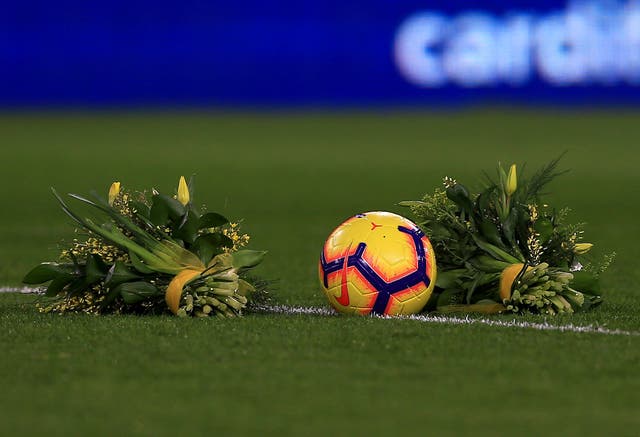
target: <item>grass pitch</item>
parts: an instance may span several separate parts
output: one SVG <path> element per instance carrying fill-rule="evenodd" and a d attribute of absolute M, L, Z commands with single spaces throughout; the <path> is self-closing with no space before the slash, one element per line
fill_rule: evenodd
<path fill-rule="evenodd" d="M 480 326 L 431 325 L 413 321 L 347 317 L 256 315 L 237 320 L 185 320 L 169 317 L 108 317 L 39 315 L 32 306 L 34 296 L 0 295 L 0 345 L 4 353 L 0 365 L 1 433 L 112 434 L 156 435 L 182 433 L 325 434 L 478 434 L 637 435 L 640 422 L 640 336 L 566 333 Z M 550 203 L 572 206 L 574 219 L 588 221 L 587 238 L 599 247 L 617 251 L 618 259 L 604 277 L 605 304 L 591 313 L 546 320 L 556 324 L 598 325 L 635 332 L 640 331 L 638 284 L 640 279 L 636 192 L 640 185 L 636 172 L 640 127 L 636 112 L 473 111 L 456 113 L 409 112 L 338 114 L 110 113 L 0 115 L 1 160 L 0 193 L 5 206 L 0 222 L 0 285 L 17 285 L 29 267 L 56 256 L 58 239 L 73 239 L 73 228 L 47 189 L 85 193 L 92 188 L 106 190 L 113 179 L 135 188 L 154 186 L 170 193 L 181 174 L 197 173 L 196 200 L 233 218 L 245 218 L 244 229 L 252 235 L 251 247 L 271 251 L 259 274 L 279 281 L 273 296 L 275 303 L 310 306 L 326 305 L 316 281 L 317 257 L 324 239 L 342 220 L 360 211 L 387 210 L 407 214 L 396 202 L 417 198 L 436 187 L 445 174 L 463 181 L 476 181 L 484 170 L 493 171 L 496 161 L 526 163 L 531 170 L 568 149 L 563 165 L 572 170 L 551 186 Z M 538 323 L 546 319 L 532 316 L 525 319 Z"/>

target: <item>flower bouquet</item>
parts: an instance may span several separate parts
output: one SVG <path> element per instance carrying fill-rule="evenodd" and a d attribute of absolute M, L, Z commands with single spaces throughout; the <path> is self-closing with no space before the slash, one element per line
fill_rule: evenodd
<path fill-rule="evenodd" d="M 75 212 L 56 191 L 52 190 L 62 208 L 80 227 L 76 231 L 82 235 L 62 249 L 59 261 L 42 263 L 30 271 L 23 280 L 26 284 L 49 283 L 45 293 L 48 298 L 39 304 L 40 311 L 47 312 L 127 313 L 160 313 L 168 310 L 179 316 L 205 316 L 234 317 L 240 315 L 252 294 L 265 293 L 264 283 L 247 278 L 247 271 L 260 263 L 267 252 L 242 249 L 249 242 L 249 236 L 241 232 L 239 224 L 230 222 L 223 216 L 215 212 L 206 212 L 206 207 L 198 208 L 193 204 L 193 178 L 189 184 L 181 176 L 176 196 L 168 196 L 153 190 L 149 192 L 128 191 L 117 182 L 112 183 L 106 200 L 93 191 L 88 198 L 69 193 L 70 198 L 83 204 L 93 213 L 89 217 Z"/>
<path fill-rule="evenodd" d="M 437 189 L 419 201 L 405 201 L 400 204 L 409 207 L 434 246 L 438 270 L 436 289 L 426 309 L 443 312 L 522 313 L 539 313 L 551 315 L 585 310 L 601 303 L 599 277 L 612 261 L 615 254 L 607 255 L 599 264 L 585 261 L 585 256 L 594 245 L 583 241 L 583 224 L 566 223 L 568 208 L 556 209 L 541 201 L 541 189 L 558 175 L 556 159 L 528 178 L 518 180 L 516 165 L 512 165 L 507 173 L 499 164 L 497 180 L 489 178 L 485 188 L 477 194 L 472 194 L 466 186 L 449 177 L 444 177 L 444 189 Z"/>

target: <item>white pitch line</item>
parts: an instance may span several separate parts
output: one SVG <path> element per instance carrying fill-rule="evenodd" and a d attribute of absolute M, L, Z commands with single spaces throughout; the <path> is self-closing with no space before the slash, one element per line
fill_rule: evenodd
<path fill-rule="evenodd" d="M 451 325 L 481 325 L 504 328 L 512 328 L 529 329 L 541 331 L 548 331 L 582 333 L 586 333 L 619 336 L 640 336 L 640 331 L 630 331 L 618 329 L 610 329 L 598 326 L 590 325 L 583 326 L 571 324 L 565 325 L 555 325 L 545 322 L 536 323 L 514 319 L 510 320 L 501 320 L 481 318 L 457 317 L 429 314 L 418 314 L 414 315 L 394 316 L 375 316 L 384 319 L 398 319 L 418 321 L 423 323 Z M 330 308 L 324 307 L 307 307 L 280 305 L 268 305 L 259 309 L 267 313 L 293 315 L 338 316 L 337 312 Z M 28 287 L 6 287 L 0 287 L 0 293 L 15 292 L 26 294 L 34 294 L 41 293 L 43 289 Z"/>
<path fill-rule="evenodd" d="M 640 331 L 631 331 L 616 329 L 610 329 L 602 327 L 590 325 L 583 326 L 570 324 L 568 325 L 554 325 L 546 322 L 538 323 L 515 320 L 499 320 L 482 318 L 460 317 L 456 317 L 428 314 L 418 314 L 414 315 L 394 316 L 376 316 L 385 319 L 397 319 L 412 320 L 424 323 L 437 324 L 462 325 L 481 325 L 505 328 L 511 328 L 530 329 L 542 331 L 549 331 L 583 333 L 625 336 L 640 336 Z M 333 316 L 338 315 L 333 309 L 318 307 L 296 307 L 281 305 L 269 306 L 264 308 L 265 312 L 281 314 Z"/>
<path fill-rule="evenodd" d="M 11 293 L 34 294 L 38 294 L 42 293 L 44 289 L 24 286 L 20 287 L 14 287 L 2 286 L 4 287 L 0 287 L 0 293 Z"/>

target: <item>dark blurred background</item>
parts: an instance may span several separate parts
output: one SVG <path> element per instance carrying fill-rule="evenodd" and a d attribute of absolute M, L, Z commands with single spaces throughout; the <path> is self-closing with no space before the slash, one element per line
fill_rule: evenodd
<path fill-rule="evenodd" d="M 4 3 L 0 17 L 0 107 L 88 107 L 141 106 L 274 107 L 293 106 L 352 107 L 400 105 L 457 105 L 471 103 L 533 103 L 550 105 L 637 104 L 640 99 L 640 1 L 584 1 L 536 0 L 475 2 L 470 0 L 428 1 L 408 0 L 328 1 L 244 1 L 232 2 L 187 0 L 180 2 L 157 0 L 66 1 L 62 3 L 38 1 Z"/>

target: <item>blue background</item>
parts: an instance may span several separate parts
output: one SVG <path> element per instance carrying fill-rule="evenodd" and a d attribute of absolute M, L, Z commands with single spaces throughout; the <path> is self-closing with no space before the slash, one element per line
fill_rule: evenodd
<path fill-rule="evenodd" d="M 410 15 L 426 9 L 453 15 L 479 7 L 474 1 L 354 1 L 335 0 L 311 2 L 286 0 L 275 2 L 253 1 L 228 2 L 214 1 L 113 1 L 15 2 L 4 4 L 0 20 L 0 106 L 188 105 L 239 106 L 436 104 L 478 102 L 526 102 L 579 104 L 640 102 L 640 89 L 627 85 L 604 86 L 554 87 L 535 78 L 522 88 L 503 85 L 472 89 L 450 86 L 438 89 L 424 89 L 408 83 L 399 73 L 393 61 L 393 39 L 398 26 Z M 545 13 L 566 8 L 565 1 L 484 1 L 480 9 L 499 15 L 515 10 Z"/>

